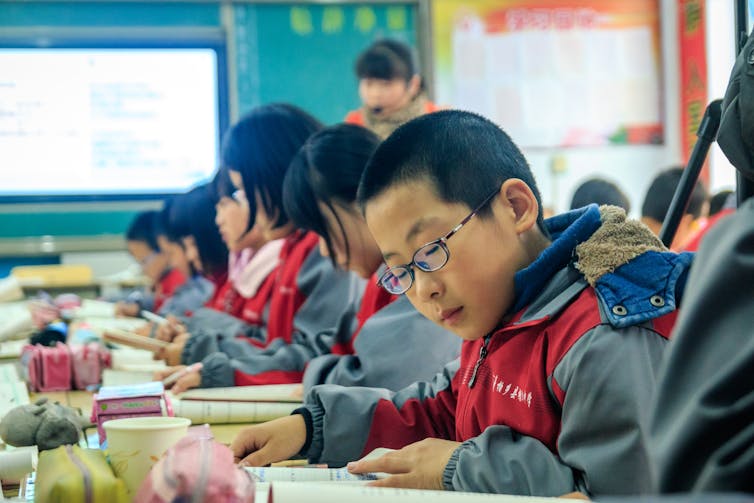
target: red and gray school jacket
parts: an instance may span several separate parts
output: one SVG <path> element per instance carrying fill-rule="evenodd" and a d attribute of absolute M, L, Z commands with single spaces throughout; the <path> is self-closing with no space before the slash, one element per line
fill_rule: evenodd
<path fill-rule="evenodd" d="M 310 361 L 305 370 L 303 381 L 305 392 L 315 385 L 328 383 L 349 386 L 378 387 L 399 390 L 416 381 L 432 379 L 438 368 L 459 357 L 461 341 L 457 336 L 428 320 L 414 308 L 405 296 L 395 297 L 377 285 L 379 272 L 368 281 L 357 316 L 358 324 L 349 341 L 334 345 L 330 354 L 322 355 Z"/>
<path fill-rule="evenodd" d="M 174 290 L 171 296 L 167 298 L 161 306 L 156 312 L 163 316 L 169 315 L 184 316 L 190 316 L 194 311 L 203 307 L 213 295 L 217 285 L 211 280 L 199 274 L 190 278 Z"/>
<path fill-rule="evenodd" d="M 652 489 L 646 436 L 648 412 L 666 342 L 675 317 L 677 303 L 692 255 L 669 253 L 640 222 L 626 220 L 622 210 L 594 205 L 547 220 L 553 242 L 530 266 L 518 272 L 514 279 L 516 302 L 503 326 L 477 341 L 464 342 L 460 359 L 446 366 L 432 382 L 418 382 L 396 393 L 386 390 L 325 385 L 312 388 L 301 411 L 308 425 L 306 454 L 312 462 L 339 465 L 358 458 L 377 447 L 399 448 L 430 436 L 460 442 L 443 471 L 443 481 L 447 490 L 554 496 L 576 491 L 599 495 L 642 493 Z"/>
<path fill-rule="evenodd" d="M 177 289 L 188 280 L 181 272 L 176 269 L 170 268 L 160 278 L 155 285 L 153 291 L 137 301 L 141 309 L 145 309 L 150 311 L 157 312 L 161 309 L 165 301 L 174 294 Z"/>
<path fill-rule="evenodd" d="M 334 344 L 349 337 L 364 287 L 364 281 L 351 273 L 336 269 L 329 259 L 320 255 L 317 244 L 319 239 L 314 233 L 297 233 L 286 241 L 281 251 L 280 265 L 265 281 L 255 296 L 261 298 L 269 293 L 267 302 L 255 307 L 261 314 L 262 322 L 256 326 L 247 324 L 239 320 L 237 324 L 203 329 L 189 337 L 182 354 L 182 363 L 203 362 L 202 387 L 301 382 L 305 366 L 312 358 L 329 352 Z"/>

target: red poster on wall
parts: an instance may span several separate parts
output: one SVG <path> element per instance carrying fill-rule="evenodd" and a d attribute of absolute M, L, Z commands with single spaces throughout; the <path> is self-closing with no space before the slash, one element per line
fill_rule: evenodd
<path fill-rule="evenodd" d="M 707 68 L 705 46 L 705 0 L 678 0 L 679 26 L 679 49 L 680 81 L 682 152 L 682 160 L 686 164 L 697 139 L 696 134 L 707 104 Z M 701 178 L 704 182 L 708 182 L 708 170 L 706 164 L 701 174 Z"/>

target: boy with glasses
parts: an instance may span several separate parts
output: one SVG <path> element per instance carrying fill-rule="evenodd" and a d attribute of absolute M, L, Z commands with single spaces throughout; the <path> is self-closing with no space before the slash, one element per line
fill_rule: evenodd
<path fill-rule="evenodd" d="M 652 488 L 644 432 L 657 370 L 676 312 L 676 303 L 690 264 L 690 255 L 670 254 L 642 223 L 626 220 L 622 209 L 594 205 L 542 221 L 539 191 L 524 157 L 506 134 L 488 120 L 468 112 L 446 111 L 424 116 L 402 126 L 376 150 L 360 183 L 359 198 L 369 227 L 389 268 L 379 282 L 392 293 L 404 293 L 422 314 L 465 339 L 460 360 L 448 365 L 432 383 L 417 383 L 396 393 L 378 389 L 317 386 L 306 398 L 304 407 L 291 416 L 244 430 L 233 443 L 234 455 L 247 464 L 262 465 L 301 453 L 313 461 L 337 465 L 358 458 L 378 447 L 401 449 L 380 458 L 348 464 L 352 472 L 378 471 L 392 474 L 374 485 L 555 496 L 575 491 L 596 495 L 647 492 Z"/>

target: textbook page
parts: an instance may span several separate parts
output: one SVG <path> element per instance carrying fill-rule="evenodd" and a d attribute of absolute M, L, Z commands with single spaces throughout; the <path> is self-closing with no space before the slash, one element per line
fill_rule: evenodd
<path fill-rule="evenodd" d="M 448 491 L 440 491 L 375 487 L 359 484 L 333 484 L 290 482 L 271 482 L 270 487 L 270 496 L 269 501 L 276 503 L 298 503 L 304 501 L 308 503 L 349 503 L 353 502 L 368 503 L 432 503 L 436 502 L 485 503 L 539 503 L 574 502 L 574 499 L 507 495 Z M 298 469 L 304 471 L 317 471 L 306 469 Z"/>
<path fill-rule="evenodd" d="M 155 381 L 153 370 L 133 370 L 111 369 L 103 369 L 102 376 L 102 386 L 118 386 L 142 384 Z"/>
<path fill-rule="evenodd" d="M 381 473 L 352 474 L 345 468 L 273 467 L 245 467 L 246 470 L 256 482 L 365 482 L 387 477 L 387 474 Z"/>
<path fill-rule="evenodd" d="M 211 388 L 198 388 L 189 390 L 176 397 L 185 400 L 224 401 L 230 402 L 234 401 L 251 402 L 282 402 L 301 403 L 303 398 L 303 386 L 300 384 L 278 384 L 276 385 L 263 385 Z"/>
<path fill-rule="evenodd" d="M 219 424 L 242 423 L 259 423 L 290 415 L 294 410 L 300 407 L 301 403 L 279 402 L 240 402 L 185 400 L 178 398 L 173 398 L 172 403 L 175 416 L 188 418 L 195 424 L 200 423 Z"/>

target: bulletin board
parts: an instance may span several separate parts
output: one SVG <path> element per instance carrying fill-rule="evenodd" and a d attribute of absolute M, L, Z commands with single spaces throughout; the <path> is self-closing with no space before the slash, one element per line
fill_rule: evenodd
<path fill-rule="evenodd" d="M 476 111 L 496 120 L 521 147 L 563 147 L 617 144 L 657 144 L 663 141 L 659 15 L 659 0 L 474 0 L 435 0 L 433 5 L 434 63 L 438 103 Z"/>

